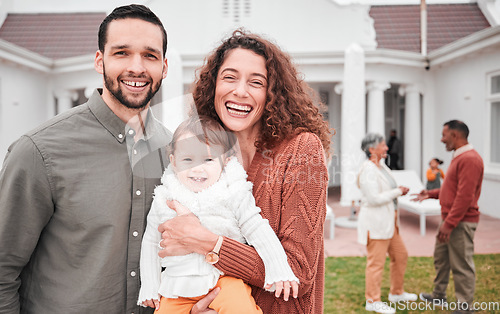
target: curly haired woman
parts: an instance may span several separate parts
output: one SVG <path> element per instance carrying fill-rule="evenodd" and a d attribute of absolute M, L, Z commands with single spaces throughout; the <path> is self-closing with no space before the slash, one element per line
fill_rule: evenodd
<path fill-rule="evenodd" d="M 248 180 L 253 183 L 253 194 L 264 218 L 268 220 L 286 252 L 289 264 L 300 282 L 298 296 L 284 299 L 275 298 L 273 294 L 264 290 L 264 264 L 254 248 L 223 236 L 221 246 L 219 236 L 203 228 L 193 214 L 179 216 L 161 225 L 162 236 L 160 257 L 195 252 L 206 255 L 216 253 L 219 258 L 214 265 L 225 274 L 242 280 L 251 286 L 253 296 L 264 313 L 323 313 L 324 267 L 324 246 L 323 229 L 325 217 L 327 184 L 328 178 L 325 157 L 329 155 L 330 131 L 312 97 L 312 91 L 300 77 L 289 56 L 273 43 L 257 35 L 237 30 L 206 58 L 205 65 L 199 70 L 193 93 L 197 114 L 212 117 L 221 123 L 225 128 L 234 132 L 238 140 L 240 149 L 240 160 L 248 174 Z M 207 308 L 202 308 L 199 303 L 192 309 L 192 313 L 207 312 Z M 205 298 L 207 307 L 218 291 L 216 290 Z"/>

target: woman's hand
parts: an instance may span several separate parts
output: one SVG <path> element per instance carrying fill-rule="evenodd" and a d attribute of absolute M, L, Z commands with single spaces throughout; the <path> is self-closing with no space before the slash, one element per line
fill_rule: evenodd
<path fill-rule="evenodd" d="M 166 202 L 168 207 L 169 207 L 175 211 L 177 211 L 176 212 L 178 216 L 190 214 L 191 212 L 189 209 L 177 201 L 175 200 L 167 200 Z"/>
<path fill-rule="evenodd" d="M 402 195 L 406 195 L 409 191 L 409 188 L 408 188 L 404 186 L 399 186 L 400 190 L 401 188 L 402 194 Z"/>
<path fill-rule="evenodd" d="M 294 281 L 278 281 L 274 283 L 276 288 L 275 291 L 275 297 L 279 298 L 281 294 L 282 291 L 283 293 L 283 300 L 288 301 L 290 294 L 290 289 L 292 289 L 292 296 L 295 298 L 299 297 L 298 296 L 298 282 Z M 268 289 L 272 288 L 272 284 L 268 284 L 263 288 Z"/>
<path fill-rule="evenodd" d="M 194 305 L 190 312 L 191 314 L 206 313 L 212 314 L 216 314 L 218 313 L 214 310 L 208 307 L 216 297 L 221 289 L 217 287 L 214 289 Z"/>
<path fill-rule="evenodd" d="M 213 249 L 219 237 L 202 226 L 198 218 L 185 207 L 177 202 L 172 202 L 167 204 L 173 208 L 179 215 L 168 221 L 163 223 L 158 227 L 158 231 L 162 234 L 162 239 L 159 244 L 162 249 L 157 253 L 160 257 L 185 255 L 191 253 L 198 253 L 204 255 Z"/>

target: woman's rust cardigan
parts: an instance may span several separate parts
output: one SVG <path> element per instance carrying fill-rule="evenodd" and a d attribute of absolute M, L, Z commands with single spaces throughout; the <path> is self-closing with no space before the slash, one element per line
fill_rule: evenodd
<path fill-rule="evenodd" d="M 216 266 L 227 275 L 242 279 L 252 286 L 252 294 L 264 313 L 288 314 L 295 313 L 323 313 L 324 277 L 324 224 L 326 212 L 326 197 L 328 177 L 325 161 L 325 154 L 320 140 L 316 135 L 309 133 L 302 133 L 289 140 L 282 142 L 271 151 L 257 152 L 249 168 L 248 179 L 254 184 L 253 191 L 257 205 L 261 208 L 263 217 L 267 219 L 279 238 L 287 254 L 289 264 L 300 281 L 299 288 L 299 295 L 297 299 L 291 297 L 287 303 L 282 297 L 278 299 L 273 294 L 262 289 L 264 285 L 264 265 L 254 248 L 225 237 L 220 253 L 220 259 Z"/>

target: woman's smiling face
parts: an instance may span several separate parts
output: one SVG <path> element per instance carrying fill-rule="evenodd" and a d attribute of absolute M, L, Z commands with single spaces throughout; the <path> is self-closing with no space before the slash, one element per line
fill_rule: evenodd
<path fill-rule="evenodd" d="M 236 48 L 229 52 L 219 70 L 216 83 L 215 97 L 214 101 L 216 111 L 223 124 L 229 129 L 236 133 L 241 132 L 249 132 L 251 133 L 260 131 L 260 121 L 266 104 L 267 90 L 267 73 L 265 59 L 261 56 L 256 54 L 250 50 L 241 48 Z"/>
<path fill-rule="evenodd" d="M 388 147 L 386 144 L 385 140 L 382 140 L 382 141 L 372 148 L 369 148 L 371 155 L 375 155 L 376 156 L 378 160 L 382 158 L 386 158 L 387 156 Z"/>

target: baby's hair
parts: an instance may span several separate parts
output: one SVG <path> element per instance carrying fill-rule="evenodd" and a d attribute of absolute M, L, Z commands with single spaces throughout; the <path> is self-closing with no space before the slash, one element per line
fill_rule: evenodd
<path fill-rule="evenodd" d="M 173 135 L 168 151 L 169 154 L 174 154 L 176 145 L 177 142 L 182 135 L 189 133 L 193 134 L 199 141 L 208 145 L 213 145 L 222 146 L 224 150 L 224 157 L 226 158 L 234 155 L 235 151 L 236 137 L 232 132 L 224 129 L 217 121 L 210 117 L 193 115 L 179 125 Z"/>
<path fill-rule="evenodd" d="M 444 163 L 444 161 L 437 158 L 433 158 L 432 160 L 434 160 L 440 165 Z"/>

